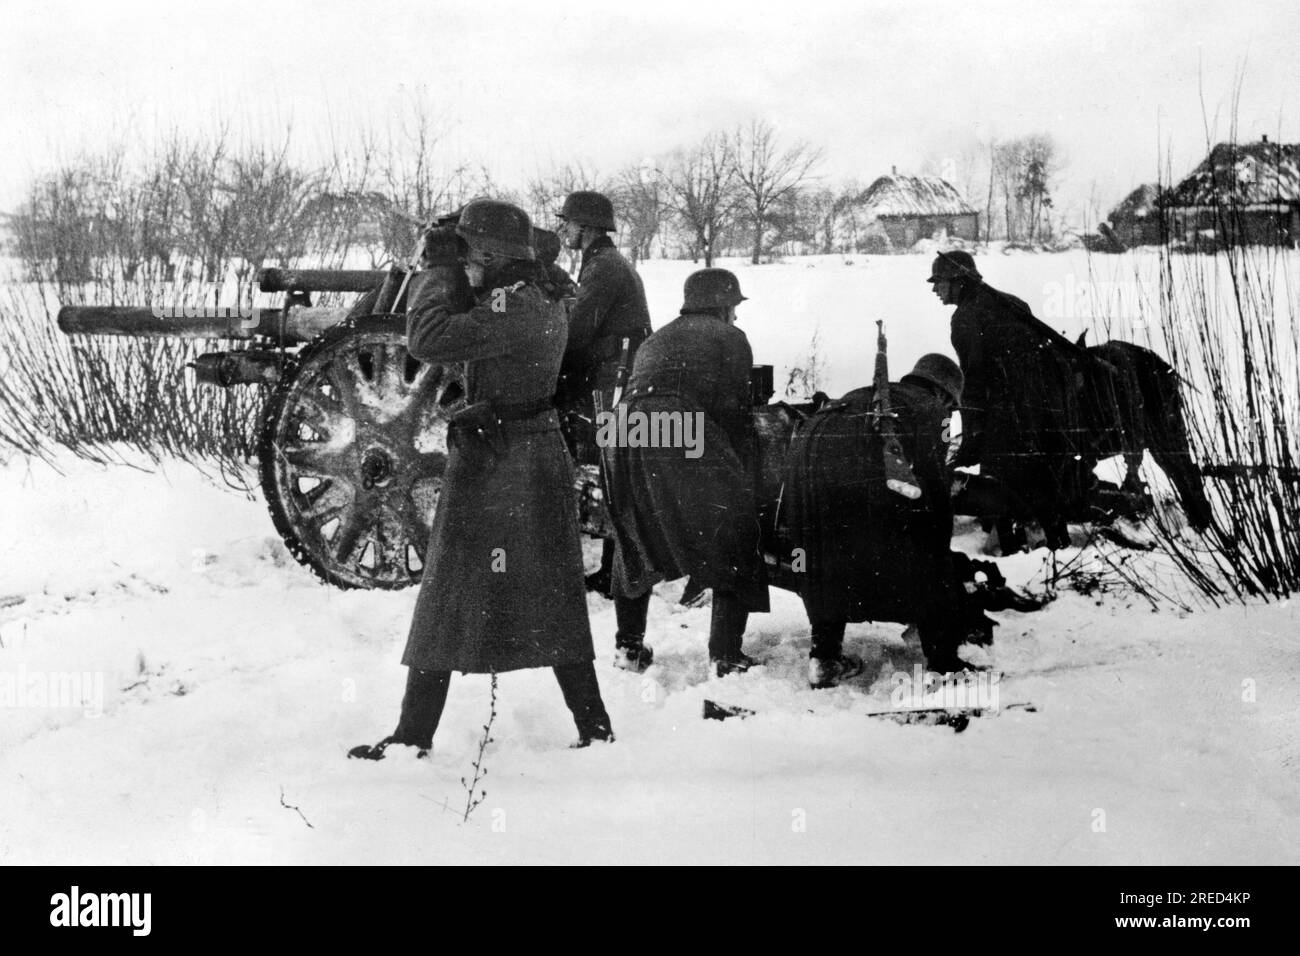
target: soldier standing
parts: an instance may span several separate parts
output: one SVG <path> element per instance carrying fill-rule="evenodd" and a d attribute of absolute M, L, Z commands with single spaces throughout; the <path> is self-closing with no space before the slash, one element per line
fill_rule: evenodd
<path fill-rule="evenodd" d="M 953 516 L 949 493 L 951 473 L 946 461 L 952 412 L 962 400 L 962 372 L 949 357 L 936 353 L 923 356 L 902 380 L 889 386 L 889 412 L 896 416 L 894 428 L 916 480 L 917 497 L 911 498 L 887 486 L 883 442 L 873 418 L 874 388 L 861 388 L 821 407 L 796 434 L 791 444 L 787 476 L 790 544 L 807 555 L 801 591 L 812 630 L 809 677 L 812 687 L 830 687 L 862 671 L 862 660 L 842 652 L 846 621 L 882 620 L 917 624 L 928 668 L 941 672 L 965 668 L 956 651 L 966 637 L 961 608 L 962 592 L 950 552 Z"/>
<path fill-rule="evenodd" d="M 556 398 L 570 452 L 578 464 L 600 464 L 600 453 L 595 441 L 595 405 L 592 393 L 600 391 L 605 408 L 611 408 L 620 363 L 629 369 L 641 344 L 652 332 L 642 280 L 627 259 L 621 255 L 608 234 L 616 229 L 612 202 L 599 192 L 579 191 L 567 196 L 559 213 L 562 222 L 561 237 L 568 249 L 582 252 L 576 297 L 570 309 L 568 342 Z M 644 645 L 644 624 L 650 593 L 631 601 L 611 592 L 610 583 L 614 541 L 605 539 L 600 570 L 587 579 L 588 588 L 615 598 L 617 622 L 615 665 L 641 671 L 652 662 L 652 650 Z"/>
<path fill-rule="evenodd" d="M 962 413 L 962 445 L 956 465 L 981 465 L 981 473 L 996 478 L 1022 499 L 1043 526 L 1049 547 L 1055 549 L 1069 544 L 1064 517 L 1071 505 L 1083 498 L 1089 477 L 1081 473 L 1077 463 L 1084 431 L 1080 403 L 1084 367 L 1082 350 L 1032 315 L 1027 303 L 987 286 L 969 253 L 954 251 L 937 255 L 929 281 L 941 302 L 956 306 L 951 322 L 951 340 L 966 379 Z M 1023 531 L 1004 520 L 998 527 L 1003 553 L 1023 547 Z"/>
<path fill-rule="evenodd" d="M 594 670 L 571 472 L 552 401 L 567 334 L 563 308 L 539 288 L 528 217 L 509 203 L 484 199 L 470 202 L 461 213 L 456 232 L 467 243 L 466 270 L 470 286 L 481 293 L 469 308 L 457 308 L 418 294 L 408 313 L 408 349 L 417 359 L 442 364 L 465 362 L 469 405 L 453 418 L 449 432 L 450 451 L 403 663 L 409 668 L 398 727 L 378 744 L 355 747 L 349 756 L 379 760 L 391 744 L 411 745 L 427 754 L 442 713 L 452 672 L 493 673 L 532 667 L 552 667 L 577 726 L 579 746 L 614 738 Z"/>
<path fill-rule="evenodd" d="M 634 415 L 701 415 L 703 430 L 696 457 L 688 457 L 683 448 L 614 446 L 603 449 L 609 490 L 610 514 L 618 544 L 613 581 L 616 595 L 647 601 L 653 584 L 689 575 L 713 592 L 709 647 L 710 660 L 719 676 L 746 670 L 756 662 L 742 653 L 742 638 L 750 611 L 768 611 L 767 577 L 761 553 L 754 461 L 756 450 L 750 399 L 751 348 L 744 333 L 735 326 L 737 305 L 744 300 L 735 275 L 724 269 L 703 269 L 686 278 L 681 315 L 649 337 L 638 353 L 624 400 L 629 421 Z M 637 604 L 640 620 L 619 623 L 644 633 L 645 603 Z"/>

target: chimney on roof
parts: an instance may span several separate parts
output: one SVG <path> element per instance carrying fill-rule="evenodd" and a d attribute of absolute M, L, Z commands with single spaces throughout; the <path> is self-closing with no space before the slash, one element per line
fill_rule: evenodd
<path fill-rule="evenodd" d="M 897 176 L 897 169 L 896 165 L 892 165 L 894 166 L 891 166 L 891 175 L 893 176 Z"/>
<path fill-rule="evenodd" d="M 1267 134 L 1263 134 L 1262 137 L 1262 143 L 1267 144 L 1268 142 L 1268 138 Z"/>

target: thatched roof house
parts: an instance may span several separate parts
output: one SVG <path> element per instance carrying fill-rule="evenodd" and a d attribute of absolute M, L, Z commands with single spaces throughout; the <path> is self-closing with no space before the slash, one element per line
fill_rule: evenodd
<path fill-rule="evenodd" d="M 1138 245 L 1157 244 L 1161 242 L 1160 216 L 1160 189 L 1156 184 L 1147 183 L 1134 190 L 1110 211 L 1108 218 L 1111 232 L 1123 246 L 1130 247 Z"/>
<path fill-rule="evenodd" d="M 1132 219 L 1145 220 L 1156 216 L 1160 194 L 1159 187 L 1153 183 L 1144 184 L 1133 191 L 1111 210 L 1108 219 L 1113 223 Z"/>
<path fill-rule="evenodd" d="M 937 176 L 900 176 L 895 170 L 889 175 L 879 177 L 862 194 L 860 203 L 882 225 L 895 249 L 908 248 L 918 241 L 945 231 L 950 238 L 978 240 L 978 214 L 952 184 Z"/>
<path fill-rule="evenodd" d="M 1236 241 L 1257 243 L 1293 245 L 1300 234 L 1300 144 L 1271 143 L 1265 136 L 1259 142 L 1243 144 L 1223 143 L 1215 145 L 1205 160 L 1164 197 L 1161 204 L 1172 211 L 1175 229 L 1180 232 L 1217 231 L 1228 230 Z"/>

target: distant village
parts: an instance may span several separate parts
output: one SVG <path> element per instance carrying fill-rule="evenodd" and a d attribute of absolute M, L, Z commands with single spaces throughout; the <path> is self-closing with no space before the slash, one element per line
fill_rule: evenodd
<path fill-rule="evenodd" d="M 1294 247 L 1300 235 L 1300 144 L 1277 144 L 1265 138 L 1247 144 L 1219 143 L 1191 173 L 1170 186 L 1148 183 L 1136 187 L 1092 230 L 1042 236 L 1039 247 L 1062 248 L 1079 245 L 1098 252 L 1120 252 L 1140 246 L 1165 245 L 1178 249 L 1212 251 L 1226 242 Z M 875 180 L 834 224 L 834 251 L 874 253 L 929 251 L 937 245 L 959 247 L 989 240 L 988 214 L 981 213 L 955 185 L 938 175 L 906 176 L 894 171 Z M 1032 243 L 1009 240 L 1009 244 L 1032 247 Z"/>
<path fill-rule="evenodd" d="M 1140 185 L 1111 211 L 1107 221 L 1100 225 L 1097 247 L 1105 251 L 1121 251 L 1127 248 L 1169 242 L 1177 247 L 1211 250 L 1225 242 L 1293 247 L 1300 234 L 1300 144 L 1271 143 L 1265 135 L 1260 141 L 1245 144 L 1219 143 L 1190 174 L 1167 189 L 1153 183 Z"/>
<path fill-rule="evenodd" d="M 1058 150 L 1045 133 L 992 143 L 911 176 L 894 168 L 863 186 L 850 182 L 831 189 L 817 172 L 823 151 L 805 143 L 781 144 L 771 125 L 756 122 L 612 173 L 600 174 L 579 162 L 537 173 L 520 188 L 501 184 L 484 168 L 439 165 L 431 151 L 436 137 L 392 146 L 389 153 L 337 157 L 315 169 L 297 164 L 286 147 L 233 149 L 222 141 L 176 141 L 130 163 L 120 152 L 84 157 L 35 177 L 21 206 L 0 216 L 4 252 L 19 262 L 27 278 L 62 285 L 235 279 L 242 285 L 262 266 L 376 267 L 407 258 L 423 225 L 476 196 L 491 195 L 518 203 L 538 225 L 549 226 L 564 195 L 579 189 L 598 189 L 613 197 L 618 213 L 617 242 L 632 259 L 685 258 L 709 264 L 721 256 L 745 256 L 753 263 L 810 254 L 892 254 L 1001 243 L 1002 247 L 1051 252 L 1080 247 L 1102 253 L 1155 245 L 1187 251 L 1213 251 L 1229 242 L 1294 247 L 1300 228 L 1300 145 L 1270 142 L 1220 143 L 1183 179 L 1139 185 L 1098 222 L 1075 226 L 1052 205 Z"/>

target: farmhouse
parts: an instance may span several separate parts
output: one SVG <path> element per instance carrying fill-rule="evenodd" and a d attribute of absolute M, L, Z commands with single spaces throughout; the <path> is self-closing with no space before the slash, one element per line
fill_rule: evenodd
<path fill-rule="evenodd" d="M 881 176 L 863 193 L 861 203 L 868 212 L 883 228 L 893 248 L 899 250 L 909 248 L 920 239 L 930 238 L 946 231 L 949 238 L 977 241 L 979 237 L 978 215 L 955 187 L 945 180 L 936 176 L 900 176 L 895 170 L 889 175 Z"/>
<path fill-rule="evenodd" d="M 1169 210 L 1174 235 L 1187 239 L 1203 239 L 1212 235 L 1219 240 L 1229 239 L 1241 243 L 1294 246 L 1300 234 L 1300 144 L 1271 143 L 1265 135 L 1259 142 L 1245 144 L 1217 143 L 1203 162 L 1171 190 L 1161 203 Z"/>
<path fill-rule="evenodd" d="M 1159 189 L 1156 184 L 1144 184 L 1133 191 L 1110 212 L 1108 217 L 1111 234 L 1125 247 L 1159 244 L 1162 240 L 1160 224 Z"/>

